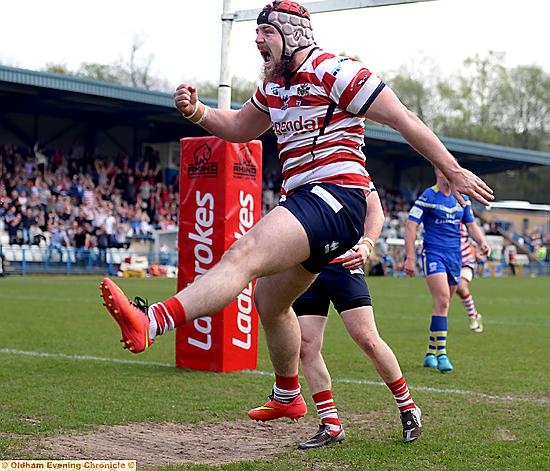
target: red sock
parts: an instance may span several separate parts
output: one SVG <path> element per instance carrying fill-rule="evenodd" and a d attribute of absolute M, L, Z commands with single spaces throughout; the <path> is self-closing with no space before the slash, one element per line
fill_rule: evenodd
<path fill-rule="evenodd" d="M 386 383 L 388 387 L 391 391 L 394 397 L 400 412 L 413 409 L 416 407 L 414 402 L 411 397 L 407 385 L 403 376 L 396 381 L 391 383 Z"/>
<path fill-rule="evenodd" d="M 187 321 L 187 317 L 182 303 L 174 296 L 170 298 L 163 303 L 173 318 L 175 327 L 183 326 Z"/>
<path fill-rule="evenodd" d="M 300 395 L 301 389 L 299 381 L 298 375 L 290 377 L 275 375 L 276 381 L 273 387 L 273 396 L 274 400 L 282 403 L 289 404 Z"/>
<path fill-rule="evenodd" d="M 280 376 L 276 374 L 275 376 L 276 380 L 275 383 L 278 388 L 289 391 L 295 390 L 300 388 L 299 379 L 298 375 L 293 376 L 289 377 Z"/>
<path fill-rule="evenodd" d="M 156 329 L 156 335 L 161 335 L 174 328 L 183 325 L 188 321 L 183 306 L 179 300 L 174 296 L 163 302 L 156 303 L 151 306 L 155 319 L 157 328 Z"/>
<path fill-rule="evenodd" d="M 469 317 L 475 317 L 477 316 L 477 312 L 475 306 L 474 300 L 472 295 L 470 293 L 465 296 L 464 297 L 460 296 L 463 304 L 466 310 Z"/>
<path fill-rule="evenodd" d="M 322 424 L 327 424 L 340 428 L 341 424 L 338 417 L 337 410 L 334 403 L 332 392 L 331 390 L 326 390 L 313 394 L 312 397 L 316 406 L 318 414 Z"/>

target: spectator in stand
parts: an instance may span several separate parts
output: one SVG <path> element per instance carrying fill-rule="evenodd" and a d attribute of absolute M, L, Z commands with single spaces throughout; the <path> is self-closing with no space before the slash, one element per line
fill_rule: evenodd
<path fill-rule="evenodd" d="M 118 190 L 122 193 L 126 187 L 128 182 L 128 174 L 124 173 L 119 169 L 114 178 L 114 189 Z"/>
<path fill-rule="evenodd" d="M 37 169 L 41 175 L 44 175 L 44 172 L 48 164 L 48 157 L 45 155 L 43 147 L 40 146 L 37 142 L 34 147 L 35 162 L 36 164 Z"/>
<path fill-rule="evenodd" d="M 46 212 L 48 208 L 48 203 L 50 199 L 51 195 L 51 191 L 47 182 L 43 179 L 37 179 L 37 183 L 36 185 L 38 189 L 38 200 L 42 208 L 42 212 Z"/>
<path fill-rule="evenodd" d="M 159 216 L 158 223 L 158 228 L 162 230 L 173 230 L 177 229 L 177 226 L 173 220 L 166 215 L 162 214 Z"/>
<path fill-rule="evenodd" d="M 24 160 L 23 169 L 23 176 L 26 182 L 27 181 L 33 178 L 34 174 L 35 174 L 36 166 L 35 162 L 31 155 L 27 155 Z"/>
<path fill-rule="evenodd" d="M 177 225 L 178 217 L 178 206 L 177 197 L 176 195 L 176 200 L 170 202 L 168 209 L 168 213 L 173 223 Z"/>
<path fill-rule="evenodd" d="M 93 182 L 88 179 L 84 185 L 84 189 L 82 199 L 84 205 L 87 206 L 92 207 L 95 203 L 95 195 Z"/>
<path fill-rule="evenodd" d="M 105 230 L 105 226 L 106 225 L 102 224 L 96 228 L 95 233 L 97 244 L 97 248 L 99 249 L 100 259 L 102 263 L 106 262 L 106 254 L 107 250 L 110 246 L 109 245 L 110 239 L 109 241 L 109 236 Z"/>
<path fill-rule="evenodd" d="M 127 183 L 123 193 L 123 199 L 130 204 L 135 204 L 137 196 L 138 190 L 137 186 L 135 182 L 135 177 L 129 174 Z"/>
<path fill-rule="evenodd" d="M 104 162 L 103 162 L 99 159 L 95 159 L 94 164 L 97 176 L 97 185 L 99 186 L 103 186 L 108 184 L 109 180 L 108 171 L 107 172 L 107 167 Z"/>
<path fill-rule="evenodd" d="M 142 235 L 140 231 L 141 229 L 141 209 L 139 208 L 135 208 L 135 209 L 131 214 L 129 224 L 130 222 L 131 233 L 132 237 L 139 237 Z"/>
<path fill-rule="evenodd" d="M 2 180 L 0 180 L 0 217 L 2 217 L 3 218 L 6 214 L 9 207 L 11 207 L 11 199 L 8 195 L 6 191 L 5 185 L 4 185 Z M 2 166 L 0 164 L 0 171 L 2 170 Z"/>
<path fill-rule="evenodd" d="M 63 261 L 63 248 L 70 247 L 70 244 L 67 233 L 62 223 L 55 220 L 51 224 L 51 230 L 50 241 L 48 257 L 48 261 L 52 262 L 52 254 L 55 250 L 59 255 L 59 262 Z"/>
<path fill-rule="evenodd" d="M 21 205 L 19 199 L 19 194 L 17 190 L 15 189 L 14 188 L 11 192 L 10 196 L 11 200 L 11 204 L 15 207 L 17 212 L 20 212 L 21 210 Z"/>
<path fill-rule="evenodd" d="M 150 178 L 142 178 L 139 183 L 139 193 L 142 199 L 144 200 L 148 200 L 151 196 L 152 191 L 153 189 L 152 182 Z"/>
<path fill-rule="evenodd" d="M 111 201 L 105 201 L 104 203 L 105 213 L 106 215 L 104 223 L 105 225 L 105 230 L 110 238 L 114 234 L 116 230 L 117 220 L 114 214 L 114 207 Z"/>
<path fill-rule="evenodd" d="M 37 224 L 37 220 L 31 207 L 27 207 L 22 217 L 21 225 L 22 237 L 22 243 L 30 245 L 33 243 L 33 239 L 31 235 L 31 227 Z"/>
<path fill-rule="evenodd" d="M 74 198 L 76 205 L 80 206 L 82 203 L 82 199 L 84 195 L 84 189 L 82 185 L 80 176 L 75 174 L 72 178 L 72 182 L 69 191 L 69 195 Z"/>
<path fill-rule="evenodd" d="M 90 233 L 86 232 L 83 226 L 76 223 L 75 232 L 73 236 L 73 241 L 72 245 L 75 251 L 75 257 L 77 261 L 81 261 L 84 257 L 85 251 L 89 250 L 91 244 Z"/>
<path fill-rule="evenodd" d="M 80 219 L 88 223 L 92 224 L 93 221 L 95 216 L 93 206 L 83 205 L 85 206 L 81 206 L 80 211 Z"/>
<path fill-rule="evenodd" d="M 111 238 L 111 247 L 127 249 L 130 244 L 127 237 L 129 229 L 128 225 L 124 223 L 118 224 L 114 233 Z"/>
<path fill-rule="evenodd" d="M 140 231 L 142 235 L 146 237 L 150 237 L 152 234 L 152 228 L 150 224 L 151 220 L 147 212 L 142 210 L 140 220 Z"/>
<path fill-rule="evenodd" d="M 130 215 L 132 212 L 128 204 L 128 202 L 121 199 L 116 209 L 118 217 L 118 220 L 122 223 L 128 223 L 130 219 Z"/>
<path fill-rule="evenodd" d="M 68 222 L 74 220 L 78 212 L 77 207 L 74 203 L 70 196 L 65 196 L 61 198 L 62 212 L 60 213 L 60 217 L 63 221 Z"/>
<path fill-rule="evenodd" d="M 27 208 L 31 208 L 34 212 L 35 216 L 39 215 L 38 214 L 42 209 L 38 196 L 38 192 L 37 191 L 33 191 L 30 195 L 27 204 Z"/>
<path fill-rule="evenodd" d="M 34 245 L 40 246 L 41 244 L 45 245 L 47 241 L 42 229 L 41 226 L 43 227 L 45 226 L 44 222 L 43 213 L 38 213 L 40 214 L 36 217 L 37 221 L 36 224 L 30 225 L 29 232 L 32 243 Z"/>
<path fill-rule="evenodd" d="M 23 211 L 25 210 L 28 202 L 27 192 L 26 190 L 22 190 L 18 198 L 18 202 L 21 209 Z"/>
<path fill-rule="evenodd" d="M 9 244 L 18 244 L 19 242 L 18 234 L 21 224 L 21 215 L 16 206 L 12 203 L 7 212 L 4 219 L 8 234 L 9 240 Z"/>

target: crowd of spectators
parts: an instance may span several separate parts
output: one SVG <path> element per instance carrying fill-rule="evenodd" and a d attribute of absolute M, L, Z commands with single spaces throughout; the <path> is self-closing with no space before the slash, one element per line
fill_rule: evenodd
<path fill-rule="evenodd" d="M 50 254 L 59 253 L 59 260 L 65 247 L 73 248 L 77 254 L 88 249 L 127 248 L 131 239 L 148 239 L 154 230 L 176 228 L 179 202 L 177 179 L 170 184 L 165 184 L 158 155 L 150 148 L 146 148 L 143 156 L 135 159 L 121 153 L 117 157 L 87 154 L 83 146 L 76 142 L 70 152 L 64 153 L 58 150 L 47 150 L 38 144 L 32 148 L 8 144 L 0 145 L 0 225 L 8 235 L 10 244 L 38 245 L 48 248 Z M 402 238 L 404 223 L 410 205 L 396 189 L 378 188 L 386 215 L 384 238 Z M 281 180 L 280 172 L 276 166 L 264 166 L 262 187 L 263 215 L 278 203 Z"/>
<path fill-rule="evenodd" d="M 71 247 L 77 250 L 102 249 L 117 247 L 128 247 L 130 238 L 149 238 L 154 230 L 176 228 L 179 197 L 176 184 L 164 184 L 158 153 L 148 147 L 140 158 L 133 158 L 123 154 L 115 156 L 89 155 L 77 141 L 71 151 L 66 153 L 56 150 L 48 150 L 38 144 L 33 148 L 8 144 L 0 145 L 0 230 L 3 221 L 4 230 L 8 235 L 10 244 L 22 244 L 46 246 L 52 251 L 61 251 L 63 247 Z"/>
<path fill-rule="evenodd" d="M 65 153 L 55 149 L 46 149 L 38 144 L 32 148 L 10 144 L 0 145 L 0 229 L 7 233 L 10 244 L 38 245 L 49 248 L 50 253 L 61 253 L 66 246 L 75 249 L 76 253 L 90 249 L 127 248 L 132 239 L 146 240 L 156 230 L 177 229 L 179 195 L 176 178 L 171 184 L 164 181 L 159 155 L 150 147 L 145 148 L 143 155 L 137 158 L 125 155 L 107 156 L 87 153 L 79 142 L 75 142 L 71 150 Z M 417 195 L 413 190 L 408 197 L 395 188 L 377 186 L 386 217 L 383 233 L 374 258 L 378 257 L 385 270 L 399 272 L 403 262 L 401 252 L 393 250 L 386 242 L 391 239 L 403 239 L 408 212 Z M 262 184 L 263 214 L 278 203 L 281 178 L 279 168 L 264 166 Z M 526 237 L 539 252 L 536 256 L 541 259 L 550 257 L 548 234 L 532 234 Z"/>

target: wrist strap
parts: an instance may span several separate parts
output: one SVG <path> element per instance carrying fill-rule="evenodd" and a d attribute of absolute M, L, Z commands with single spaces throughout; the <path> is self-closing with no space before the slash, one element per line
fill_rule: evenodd
<path fill-rule="evenodd" d="M 192 123 L 200 125 L 204 120 L 206 117 L 208 113 L 208 107 L 199 101 L 197 101 L 196 107 L 194 111 L 190 115 L 186 115 L 182 114 L 185 118 L 192 122 Z M 196 114 L 200 114 L 200 116 L 195 116 Z"/>
<path fill-rule="evenodd" d="M 205 106 L 204 109 L 202 116 L 195 122 L 194 123 L 198 125 L 201 125 L 202 121 L 203 122 L 207 115 L 209 110 L 209 107 L 207 106 Z"/>
<path fill-rule="evenodd" d="M 197 112 L 199 108 L 199 100 L 197 100 L 197 101 L 194 108 L 193 112 L 189 115 L 181 114 L 187 119 L 189 119 L 193 117 Z"/>
<path fill-rule="evenodd" d="M 374 249 L 375 244 L 373 240 L 371 238 L 367 237 L 363 237 L 362 245 L 366 245 L 365 242 L 369 244 L 372 251 L 373 248 Z"/>

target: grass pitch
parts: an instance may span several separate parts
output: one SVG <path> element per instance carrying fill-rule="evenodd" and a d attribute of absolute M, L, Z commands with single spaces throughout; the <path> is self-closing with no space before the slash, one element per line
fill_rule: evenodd
<path fill-rule="evenodd" d="M 365 357 L 348 337 L 337 314 L 331 314 L 326 332 L 324 354 L 332 376 L 336 404 L 349 437 L 339 446 L 305 452 L 284 449 L 276 456 L 250 462 L 239 462 L 218 467 L 202 465 L 177 465 L 162 469 L 295 470 L 307 469 L 457 469 L 549 469 L 550 457 L 550 309 L 550 278 L 475 279 L 471 287 L 479 311 L 483 314 L 486 331 L 480 335 L 469 332 L 466 315 L 458 297 L 453 301 L 449 322 L 448 352 L 456 371 L 445 375 L 421 367 L 430 319 L 431 301 L 423 279 L 369 278 L 379 332 L 396 353 L 414 398 L 424 412 L 424 433 L 417 442 L 405 445 L 400 442 L 401 429 L 393 398 Z M 27 443 L 55 434 L 94 430 L 99 426 L 149 421 L 193 423 L 233 421 L 245 417 L 247 409 L 262 402 L 272 386 L 273 376 L 241 372 L 226 374 L 181 370 L 168 366 L 174 362 L 174 334 L 159 339 L 151 350 L 136 356 L 120 349 L 118 329 L 100 303 L 99 278 L 63 277 L 12 277 L 0 279 L 0 316 L 2 331 L 0 342 L 0 459 L 36 459 Z M 166 298 L 175 291 L 175 280 L 133 279 L 119 282 L 129 296 L 141 295 L 153 301 Z M 261 333 L 258 371 L 272 371 Z M 310 416 L 315 416 L 315 408 L 304 385 Z"/>

